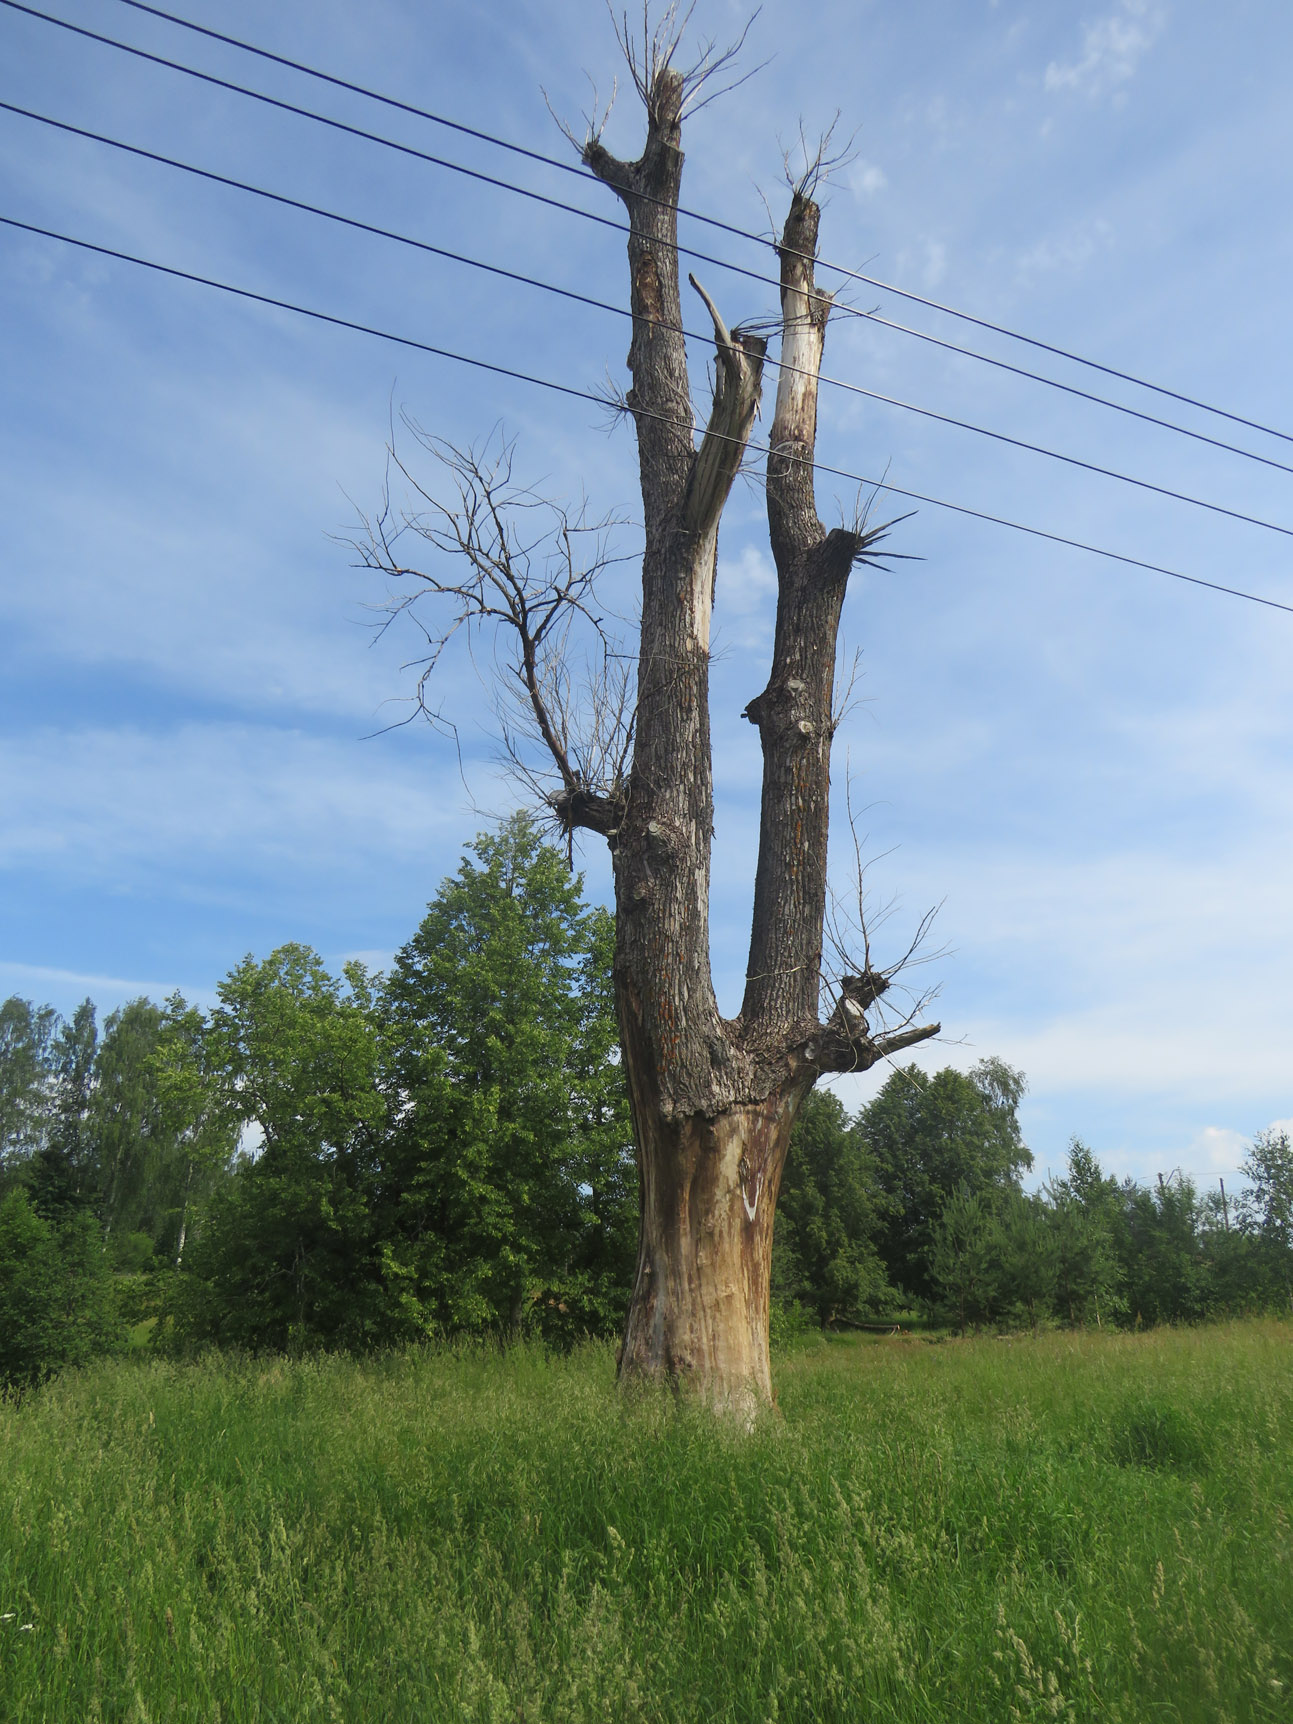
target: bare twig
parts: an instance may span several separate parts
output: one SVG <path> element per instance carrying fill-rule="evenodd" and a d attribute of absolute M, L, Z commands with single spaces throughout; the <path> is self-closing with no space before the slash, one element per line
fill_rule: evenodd
<path fill-rule="evenodd" d="M 494 692 L 503 725 L 503 757 L 527 787 L 539 793 L 567 831 L 581 825 L 605 832 L 617 822 L 616 808 L 623 799 L 632 733 L 633 687 L 631 661 L 619 655 L 597 592 L 599 578 L 618 558 L 612 554 L 613 517 L 592 518 L 584 501 L 572 509 L 541 496 L 514 477 L 514 445 L 499 433 L 478 448 L 462 449 L 434 436 L 404 414 L 403 428 L 443 470 L 444 488 L 429 489 L 390 439 L 381 507 L 372 518 L 360 514 L 360 532 L 346 540 L 363 566 L 409 586 L 380 603 L 380 634 L 402 617 L 418 630 L 426 650 L 417 659 L 416 709 L 451 734 L 455 728 L 428 696 L 437 671 L 458 638 Z M 396 510 L 391 495 L 392 474 L 404 482 L 410 506 Z M 484 636 L 490 648 L 487 669 L 480 666 L 475 649 Z"/>

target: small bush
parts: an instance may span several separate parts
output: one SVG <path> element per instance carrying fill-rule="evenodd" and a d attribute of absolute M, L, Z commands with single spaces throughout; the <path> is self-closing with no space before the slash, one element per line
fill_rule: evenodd
<path fill-rule="evenodd" d="M 24 1190 L 14 1190 L 0 1202 L 0 1391 L 24 1392 L 64 1367 L 116 1349 L 121 1340 L 121 1325 L 99 1225 L 86 1211 L 76 1211 L 57 1225 L 34 1211 Z"/>

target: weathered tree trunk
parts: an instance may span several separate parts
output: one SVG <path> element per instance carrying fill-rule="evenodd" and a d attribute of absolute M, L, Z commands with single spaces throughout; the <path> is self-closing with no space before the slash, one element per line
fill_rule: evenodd
<path fill-rule="evenodd" d="M 813 268 L 819 211 L 804 185 L 795 191 L 781 246 L 783 355 L 768 467 L 768 508 L 780 592 L 771 679 L 745 714 L 759 729 L 764 757 L 762 815 L 747 989 L 739 1019 L 720 1018 L 710 974 L 708 920 L 713 802 L 708 703 L 708 659 L 719 519 L 746 447 L 759 399 L 765 342 L 727 327 L 699 284 L 715 330 L 716 390 L 706 433 L 695 448 L 680 298 L 676 233 L 685 78 L 665 63 L 645 88 L 649 136 L 641 159 L 622 163 L 592 140 L 584 160 L 622 199 L 630 220 L 629 258 L 633 327 L 627 407 L 637 423 L 645 533 L 636 733 L 630 780 L 613 808 L 603 801 L 584 819 L 569 797 L 555 799 L 571 821 L 605 832 L 613 851 L 617 912 L 616 995 L 635 1131 L 641 1195 L 640 1255 L 621 1356 L 622 1378 L 666 1381 L 743 1412 L 771 1399 L 768 1324 L 773 1218 L 789 1137 L 800 1104 L 822 1071 L 864 1069 L 885 1052 L 935 1033 L 937 1026 L 872 1039 L 863 1013 L 888 983 L 877 973 L 846 979 L 830 1022 L 819 1023 L 834 665 L 838 625 L 848 574 L 868 542 L 862 530 L 824 530 L 816 514 L 813 485 L 817 384 L 830 299 L 814 289 Z"/>
<path fill-rule="evenodd" d="M 851 568 L 874 557 L 883 529 L 822 526 L 813 487 L 818 381 L 831 300 L 815 286 L 817 163 L 794 188 L 780 247 L 781 361 L 767 460 L 767 507 L 779 592 L 771 677 L 744 713 L 759 732 L 764 770 L 750 955 L 740 1016 L 720 1016 L 709 970 L 709 906 L 713 799 L 709 707 L 709 647 L 720 520 L 759 409 L 767 341 L 725 321 L 707 291 L 691 278 L 714 329 L 714 392 L 706 427 L 697 447 L 683 326 L 677 234 L 685 101 L 732 56 L 706 51 L 688 74 L 671 65 L 683 23 L 671 8 L 641 47 L 620 36 L 647 118 L 646 146 L 637 161 L 615 159 L 594 134 L 583 148 L 584 161 L 626 209 L 632 331 L 625 410 L 636 422 L 645 536 L 638 663 L 632 728 L 603 680 L 591 686 L 596 721 L 581 735 L 558 644 L 566 627 L 600 629 L 593 592 L 599 558 L 575 550 L 581 534 L 601 529 L 553 505 L 549 569 L 540 576 L 533 527 L 518 533 L 509 513 L 534 501 L 512 487 L 509 447 L 495 459 L 422 439 L 454 475 L 457 499 L 395 522 L 386 505 L 355 544 L 363 563 L 394 578 L 412 577 L 449 611 L 427 638 L 418 695 L 451 639 L 480 626 L 511 639 L 501 704 L 505 715 L 523 690 L 523 725 L 545 765 L 536 776 L 507 726 L 504 739 L 514 762 L 568 832 L 579 826 L 606 837 L 613 859 L 616 905 L 615 997 L 636 1141 L 641 1199 L 640 1255 L 621 1356 L 621 1377 L 690 1387 L 716 1404 L 747 1410 L 770 1399 L 768 1324 L 773 1219 L 789 1139 L 799 1107 L 821 1073 L 865 1070 L 881 1057 L 937 1033 L 937 1024 L 872 1034 L 866 1016 L 893 974 L 873 970 L 866 950 L 820 1020 L 834 671 L 840 613 Z M 404 535 L 422 536 L 451 564 L 465 558 L 465 575 L 418 569 L 407 562 Z M 392 615 L 412 604 L 415 593 L 390 601 Z"/>

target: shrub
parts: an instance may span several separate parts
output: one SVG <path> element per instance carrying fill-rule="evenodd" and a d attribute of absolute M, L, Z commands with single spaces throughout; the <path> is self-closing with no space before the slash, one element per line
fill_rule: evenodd
<path fill-rule="evenodd" d="M 25 1192 L 17 1188 L 0 1201 L 0 1390 L 24 1392 L 66 1366 L 115 1349 L 121 1342 L 121 1328 L 100 1229 L 90 1213 L 79 1210 L 58 1226 L 36 1213 Z"/>

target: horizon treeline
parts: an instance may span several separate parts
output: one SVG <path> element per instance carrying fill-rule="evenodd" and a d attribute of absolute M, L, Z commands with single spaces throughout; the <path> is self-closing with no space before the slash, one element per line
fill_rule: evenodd
<path fill-rule="evenodd" d="M 291 944 L 233 969 L 208 1014 L 181 998 L 131 1001 L 99 1023 L 88 999 L 68 1020 L 15 996 L 0 1004 L 0 1384 L 21 1387 L 148 1330 L 153 1345 L 368 1349 L 458 1333 L 538 1333 L 558 1343 L 621 1328 L 635 1266 L 637 1181 L 611 989 L 613 925 L 529 819 L 520 814 L 475 842 L 385 976 L 350 963 L 337 978 L 311 949 Z M 829 1089 L 809 1097 L 796 1128 L 779 1201 L 774 1242 L 773 1330 L 885 1322 L 913 1313 L 955 1326 L 1164 1323 L 1293 1306 L 1293 1147 L 1285 1133 L 1262 1133 L 1248 1150 L 1243 1191 L 1201 1193 L 1179 1174 L 1148 1188 L 1104 1175 L 1092 1150 L 1074 1139 L 1065 1174 L 1028 1194 L 1021 1180 L 1033 1163 L 1017 1124 L 1024 1077 L 990 1058 L 966 1072 L 897 1068 L 852 1119 Z"/>

